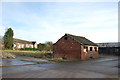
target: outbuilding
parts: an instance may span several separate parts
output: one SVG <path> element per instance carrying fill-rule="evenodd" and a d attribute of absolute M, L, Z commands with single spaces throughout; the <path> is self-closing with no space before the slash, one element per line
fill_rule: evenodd
<path fill-rule="evenodd" d="M 86 38 L 81 36 L 77 36 L 69 34 L 66 34 L 60 38 L 53 46 L 53 52 L 55 56 L 55 57 L 59 57 L 73 59 L 78 59 L 85 60 L 91 58 L 95 58 L 99 57 L 98 50 L 98 45 L 94 43 Z"/>

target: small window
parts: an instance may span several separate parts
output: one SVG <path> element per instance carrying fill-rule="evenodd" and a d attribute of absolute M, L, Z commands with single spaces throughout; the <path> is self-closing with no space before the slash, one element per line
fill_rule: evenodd
<path fill-rule="evenodd" d="M 84 52 L 88 52 L 88 47 L 84 46 Z"/>
<path fill-rule="evenodd" d="M 90 51 L 92 51 L 92 47 L 90 47 Z"/>
<path fill-rule="evenodd" d="M 97 51 L 97 47 L 94 47 L 95 51 Z"/>
<path fill-rule="evenodd" d="M 88 52 L 88 47 L 86 47 L 86 51 Z"/>
<path fill-rule="evenodd" d="M 66 40 L 67 40 L 67 37 L 63 38 Z"/>
<path fill-rule="evenodd" d="M 86 49 L 87 48 L 84 48 L 84 52 L 87 52 Z"/>

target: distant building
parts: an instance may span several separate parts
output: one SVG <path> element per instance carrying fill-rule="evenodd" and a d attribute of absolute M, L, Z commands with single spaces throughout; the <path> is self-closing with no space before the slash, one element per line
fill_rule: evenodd
<path fill-rule="evenodd" d="M 120 42 L 109 42 L 105 43 L 96 43 L 99 47 L 99 53 L 102 54 L 107 54 L 120 55 L 119 53 L 120 49 Z"/>
<path fill-rule="evenodd" d="M 14 44 L 13 49 L 18 49 L 16 50 L 27 48 L 37 48 L 37 44 L 36 41 L 28 41 L 20 39 L 18 39 L 14 38 Z"/>
<path fill-rule="evenodd" d="M 85 37 L 77 36 L 69 34 L 66 34 L 60 38 L 53 46 L 53 52 L 55 56 L 56 57 L 69 58 L 85 60 L 91 58 L 89 57 L 95 58 L 99 57 L 98 50 L 98 45 L 87 39 Z"/>
<path fill-rule="evenodd" d="M 120 44 L 120 43 L 116 42 L 109 42 L 107 43 L 95 43 L 100 47 L 118 47 Z"/>

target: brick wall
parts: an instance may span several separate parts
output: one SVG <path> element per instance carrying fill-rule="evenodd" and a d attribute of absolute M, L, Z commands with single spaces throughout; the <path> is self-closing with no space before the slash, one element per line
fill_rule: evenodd
<path fill-rule="evenodd" d="M 82 55 L 81 53 L 81 59 L 84 60 L 90 59 L 91 55 L 90 54 L 90 47 L 92 47 L 92 52 L 91 50 L 92 54 L 92 58 L 98 58 L 99 56 L 98 51 L 98 47 L 97 47 L 97 51 L 95 51 L 95 47 L 97 46 L 87 46 L 88 47 L 88 51 L 86 52 L 84 52 L 84 46 L 81 46 L 81 51 Z"/>
<path fill-rule="evenodd" d="M 67 36 L 67 39 L 66 41 L 65 38 L 66 36 L 63 36 L 62 38 L 58 40 L 58 42 L 54 44 L 54 51 L 55 57 L 62 57 L 71 58 L 75 58 L 80 59 L 81 55 L 80 54 L 80 49 L 81 51 L 80 46 L 80 44 L 72 39 L 72 38 Z"/>
<path fill-rule="evenodd" d="M 92 57 L 95 58 L 99 57 L 98 50 L 98 46 L 96 49 L 97 51 L 95 51 L 95 48 L 97 46 L 86 46 L 88 47 L 86 53 L 84 50 L 84 45 L 80 45 L 80 43 L 79 43 L 71 38 L 72 37 L 66 36 L 64 36 L 58 40 L 53 46 L 54 49 L 53 49 L 55 56 L 55 57 L 59 57 L 72 58 L 78 59 L 85 60 L 89 59 L 91 55 L 90 54 L 90 47 L 92 47 L 92 52 L 91 50 L 92 54 Z M 67 37 L 67 40 L 64 38 Z"/>

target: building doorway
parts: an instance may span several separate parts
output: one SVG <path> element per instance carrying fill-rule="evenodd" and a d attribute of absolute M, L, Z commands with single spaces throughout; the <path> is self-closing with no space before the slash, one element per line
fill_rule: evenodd
<path fill-rule="evenodd" d="M 90 47 L 90 58 L 93 58 L 93 47 Z"/>

